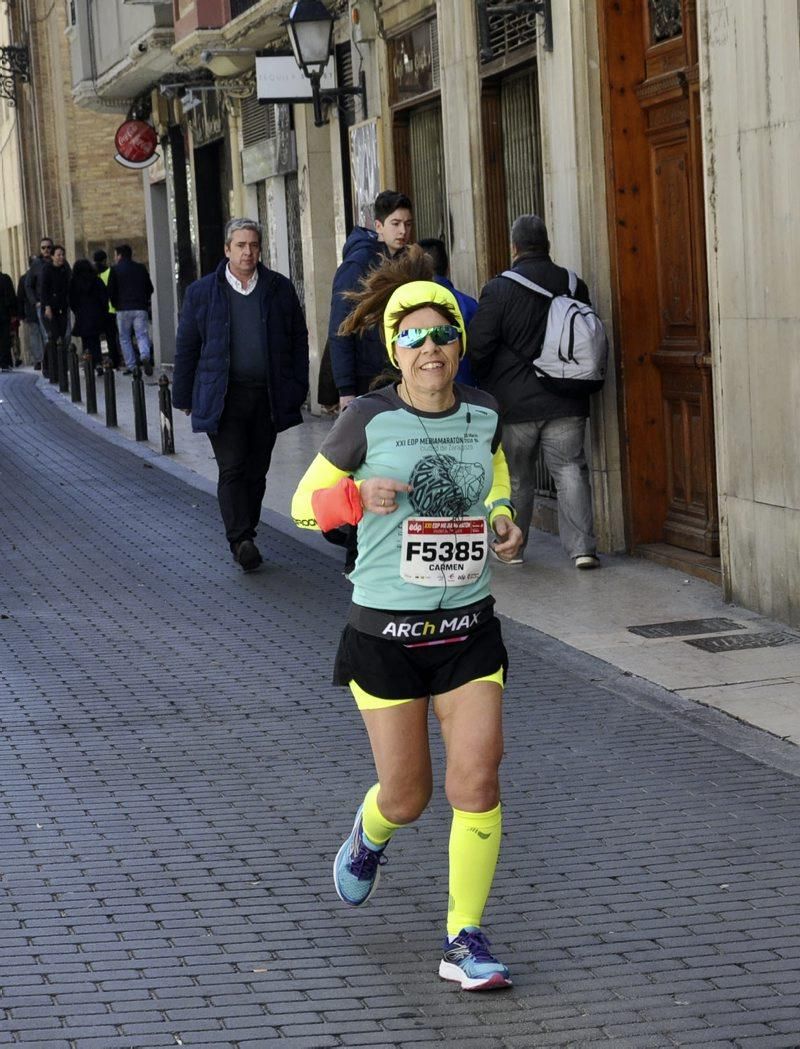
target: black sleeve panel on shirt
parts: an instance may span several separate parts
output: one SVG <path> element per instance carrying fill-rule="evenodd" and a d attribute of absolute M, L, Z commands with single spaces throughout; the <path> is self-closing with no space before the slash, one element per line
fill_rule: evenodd
<path fill-rule="evenodd" d="M 371 419 L 382 411 L 391 410 L 393 406 L 378 391 L 357 398 L 342 412 L 334 426 L 322 444 L 320 452 L 328 461 L 341 470 L 352 473 L 364 462 L 367 452 L 367 444 L 366 429 Z"/>
<path fill-rule="evenodd" d="M 457 390 L 463 404 L 479 406 L 487 409 L 495 414 L 497 422 L 491 446 L 492 453 L 494 454 L 501 442 L 502 430 L 502 420 L 498 403 L 493 395 L 479 388 L 464 386 L 458 383 Z"/>

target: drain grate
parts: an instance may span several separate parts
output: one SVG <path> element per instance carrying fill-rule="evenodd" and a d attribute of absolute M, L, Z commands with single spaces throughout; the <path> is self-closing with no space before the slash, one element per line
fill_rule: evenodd
<path fill-rule="evenodd" d="M 774 632 L 750 633 L 731 636 L 697 638 L 683 642 L 707 652 L 723 652 L 749 649 L 786 646 L 800 642 L 800 636 L 783 631 L 772 631 Z"/>
<path fill-rule="evenodd" d="M 723 618 L 708 618 L 693 620 L 684 620 L 642 625 L 628 627 L 629 632 L 647 638 L 683 637 L 697 634 L 725 632 L 731 630 L 743 629 L 741 625 L 731 620 Z"/>

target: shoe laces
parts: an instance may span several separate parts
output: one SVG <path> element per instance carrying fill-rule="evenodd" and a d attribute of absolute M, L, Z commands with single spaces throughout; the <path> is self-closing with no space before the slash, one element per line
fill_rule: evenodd
<path fill-rule="evenodd" d="M 377 867 L 385 865 L 388 861 L 382 851 L 376 851 L 369 848 L 362 842 L 348 863 L 348 867 L 352 875 L 359 880 L 370 880 L 374 877 Z"/>
<path fill-rule="evenodd" d="M 457 941 L 465 946 L 474 960 L 477 962 L 497 963 L 497 959 L 492 955 L 489 949 L 491 943 L 484 934 L 479 930 L 474 930 L 470 931 L 464 931 L 457 937 Z"/>

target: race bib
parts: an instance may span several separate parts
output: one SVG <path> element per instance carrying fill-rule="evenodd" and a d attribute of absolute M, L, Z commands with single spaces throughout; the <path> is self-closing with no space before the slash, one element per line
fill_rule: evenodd
<path fill-rule="evenodd" d="M 486 520 L 482 517 L 469 517 L 455 520 L 448 518 L 423 518 L 416 517 L 404 520 L 402 537 L 400 575 L 405 581 L 424 586 L 461 586 L 477 581 L 483 572 L 488 550 L 488 536 Z"/>

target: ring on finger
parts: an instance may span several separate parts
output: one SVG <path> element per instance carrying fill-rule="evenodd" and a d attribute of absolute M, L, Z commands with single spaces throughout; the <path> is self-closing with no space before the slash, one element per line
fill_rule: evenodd
<path fill-rule="evenodd" d="M 381 507 L 385 507 L 385 498 L 383 497 L 381 497 Z"/>

